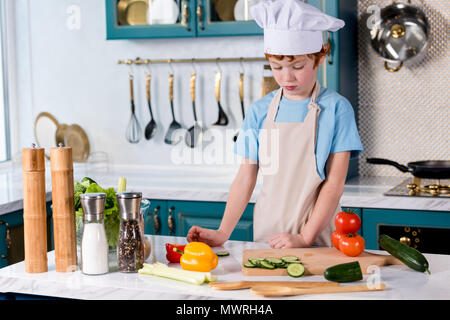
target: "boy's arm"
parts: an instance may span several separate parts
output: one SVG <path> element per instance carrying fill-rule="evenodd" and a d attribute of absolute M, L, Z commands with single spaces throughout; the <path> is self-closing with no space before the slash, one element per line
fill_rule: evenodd
<path fill-rule="evenodd" d="M 317 200 L 310 218 L 304 227 L 301 233 L 301 237 L 307 246 L 311 246 L 315 239 L 325 226 L 329 224 L 330 220 L 334 214 L 344 190 L 344 187 L 350 159 L 350 151 L 331 153 L 328 159 L 326 165 L 327 179 L 322 183 Z"/>
<path fill-rule="evenodd" d="M 223 218 L 219 230 L 229 237 L 237 224 L 250 199 L 257 181 L 258 168 L 258 164 L 254 161 L 247 159 L 243 159 L 238 172 L 231 186 Z"/>

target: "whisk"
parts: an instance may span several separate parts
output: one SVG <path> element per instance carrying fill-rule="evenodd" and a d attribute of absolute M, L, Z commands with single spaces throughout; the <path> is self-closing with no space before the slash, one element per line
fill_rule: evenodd
<path fill-rule="evenodd" d="M 139 142 L 142 134 L 142 130 L 140 125 L 135 114 L 134 94 L 133 91 L 133 74 L 131 71 L 129 75 L 130 88 L 130 92 L 131 112 L 131 117 L 126 130 L 126 137 L 127 141 L 134 144 Z"/>

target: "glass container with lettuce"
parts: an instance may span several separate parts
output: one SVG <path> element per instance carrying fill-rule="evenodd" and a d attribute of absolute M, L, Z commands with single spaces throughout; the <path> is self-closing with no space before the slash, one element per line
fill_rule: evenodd
<path fill-rule="evenodd" d="M 112 187 L 105 189 L 101 187 L 92 179 L 88 177 L 81 178 L 81 182 L 74 182 L 74 199 L 76 220 L 77 244 L 79 244 L 81 239 L 81 234 L 83 222 L 83 212 L 80 200 L 80 195 L 86 193 L 106 193 L 104 216 L 104 220 L 105 228 L 108 244 L 111 249 L 116 249 L 117 244 L 120 222 L 119 210 L 116 197 L 116 192 L 122 192 L 126 191 L 126 179 L 120 176 L 118 184 L 117 191 Z"/>

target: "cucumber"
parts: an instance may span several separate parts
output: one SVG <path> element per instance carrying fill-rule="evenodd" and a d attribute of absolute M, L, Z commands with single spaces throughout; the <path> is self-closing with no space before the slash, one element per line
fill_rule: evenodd
<path fill-rule="evenodd" d="M 225 251 L 221 251 L 223 252 L 216 252 L 216 255 L 220 257 L 223 256 L 229 256 L 229 252 Z"/>
<path fill-rule="evenodd" d="M 285 256 L 281 257 L 281 259 L 282 260 L 287 263 L 289 262 L 298 261 L 299 261 L 298 257 L 294 256 Z"/>
<path fill-rule="evenodd" d="M 262 260 L 261 262 L 260 260 L 260 265 L 262 268 L 269 269 L 274 269 L 275 267 L 274 265 L 264 260 Z"/>
<path fill-rule="evenodd" d="M 256 267 L 253 263 L 249 262 L 245 262 L 247 263 L 244 263 L 244 267 L 249 268 L 255 268 Z"/>
<path fill-rule="evenodd" d="M 283 260 L 277 258 L 273 258 L 269 257 L 270 258 L 265 258 L 265 262 L 266 261 L 274 265 L 278 265 L 283 264 Z"/>
<path fill-rule="evenodd" d="M 256 267 L 260 267 L 260 262 L 262 261 L 264 261 L 259 258 L 248 258 L 248 261 L 254 265 Z"/>
<path fill-rule="evenodd" d="M 358 281 L 363 279 L 362 271 L 359 262 L 355 260 L 355 262 L 346 263 L 337 265 L 330 267 L 324 271 L 324 276 L 326 280 L 337 282 L 351 282 Z"/>
<path fill-rule="evenodd" d="M 292 277 L 301 277 L 304 273 L 305 269 L 303 265 L 302 264 L 294 263 L 288 265 L 287 270 L 288 275 Z"/>
<path fill-rule="evenodd" d="M 429 268 L 429 264 L 427 260 L 422 253 L 415 249 L 404 244 L 399 241 L 394 239 L 387 235 L 383 234 L 379 237 L 378 241 L 382 249 L 386 250 L 388 252 L 393 256 L 398 259 L 402 262 L 407 266 L 412 269 L 419 272 L 426 272 L 430 274 Z"/>

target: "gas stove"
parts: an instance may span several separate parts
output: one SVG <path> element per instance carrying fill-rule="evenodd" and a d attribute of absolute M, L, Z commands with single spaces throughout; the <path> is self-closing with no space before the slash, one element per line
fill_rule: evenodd
<path fill-rule="evenodd" d="M 384 195 L 389 196 L 400 196 L 427 197 L 450 198 L 450 179 L 444 179 L 440 180 L 434 179 L 424 179 L 415 177 L 413 178 L 409 178 L 405 180 L 400 184 L 384 193 Z"/>

